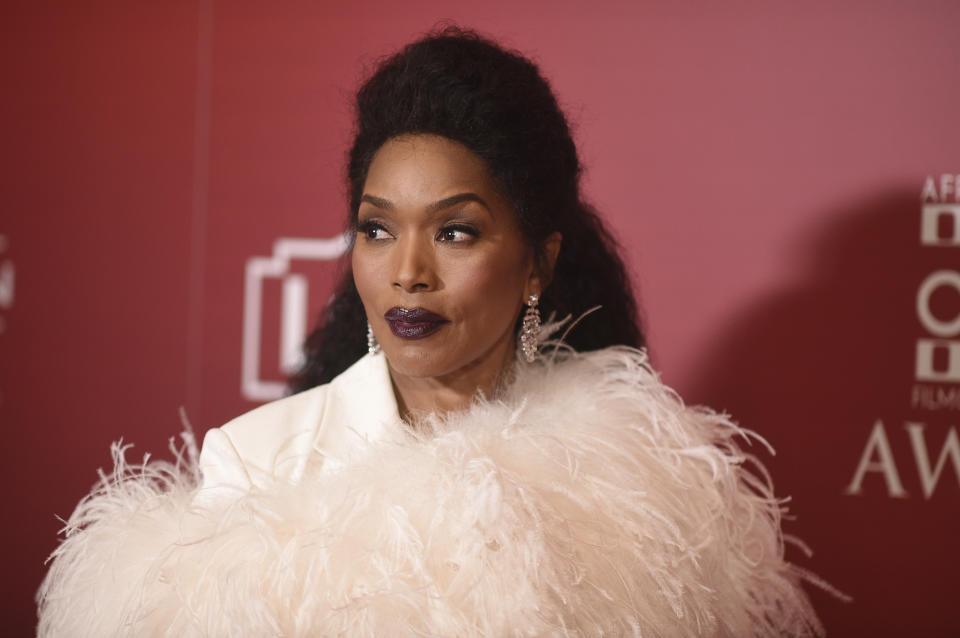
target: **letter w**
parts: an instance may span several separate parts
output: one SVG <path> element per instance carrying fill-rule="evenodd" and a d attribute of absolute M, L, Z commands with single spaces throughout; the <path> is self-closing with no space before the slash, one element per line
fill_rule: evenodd
<path fill-rule="evenodd" d="M 949 457 L 960 486 L 960 440 L 955 429 L 951 428 L 948 432 L 944 445 L 940 452 L 934 468 L 931 472 L 930 462 L 924 434 L 925 425 L 921 423 L 907 422 L 905 426 L 908 431 L 925 498 L 929 499 L 935 489 Z"/>

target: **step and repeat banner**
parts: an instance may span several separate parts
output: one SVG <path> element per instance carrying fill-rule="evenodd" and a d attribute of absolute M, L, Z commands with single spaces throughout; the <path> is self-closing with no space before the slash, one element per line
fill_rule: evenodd
<path fill-rule="evenodd" d="M 30 635 L 35 620 L 32 599 L 64 518 L 110 462 L 109 444 L 120 439 L 134 444 L 131 454 L 164 456 L 186 420 L 198 435 L 284 392 L 284 379 L 298 364 L 300 345 L 343 270 L 345 205 L 343 160 L 350 140 L 352 91 L 378 59 L 445 20 L 472 27 L 534 58 L 549 77 L 572 123 L 585 166 L 584 189 L 622 244 L 641 301 L 654 363 L 685 400 L 725 411 L 776 447 L 775 457 L 757 447 L 790 514 L 784 529 L 810 546 L 812 556 L 790 547 L 790 557 L 854 599 L 848 604 L 814 588 L 810 592 L 831 636 L 960 636 L 955 608 L 960 577 L 960 318 L 960 6 L 951 2 L 858 3 L 488 2 L 190 2 L 23 3 L 3 9 L 3 161 L 0 218 L 0 422 L 4 438 L 3 478 L 14 507 L 5 526 L 4 602 L 9 635 Z"/>

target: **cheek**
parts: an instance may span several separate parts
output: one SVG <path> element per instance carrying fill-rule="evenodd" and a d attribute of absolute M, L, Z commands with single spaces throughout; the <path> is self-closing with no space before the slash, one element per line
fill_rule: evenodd
<path fill-rule="evenodd" d="M 375 285 L 380 267 L 368 252 L 360 248 L 355 248 L 351 257 L 351 266 L 356 287 L 359 295 L 366 308 L 373 298 L 373 294 L 376 289 Z"/>
<path fill-rule="evenodd" d="M 460 292 L 462 306 L 471 308 L 471 315 L 490 324 L 489 328 L 493 329 L 495 324 L 512 324 L 515 312 L 522 302 L 523 290 L 526 278 L 523 259 L 513 255 L 499 253 L 486 256 L 470 264 L 461 264 L 454 270 L 457 281 L 455 286 Z"/>

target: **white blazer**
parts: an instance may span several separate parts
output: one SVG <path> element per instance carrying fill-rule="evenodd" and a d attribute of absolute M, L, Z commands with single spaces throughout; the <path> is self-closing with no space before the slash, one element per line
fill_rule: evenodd
<path fill-rule="evenodd" d="M 203 479 L 196 501 L 202 504 L 244 494 L 254 488 L 263 490 L 274 481 L 299 482 L 309 457 L 316 454 L 310 462 L 315 465 L 321 458 L 324 471 L 340 468 L 364 445 L 382 438 L 389 433 L 401 433 L 403 429 L 385 357 L 379 353 L 365 355 L 331 382 L 261 406 L 232 420 L 223 426 L 209 430 L 205 437 L 199 461 Z"/>

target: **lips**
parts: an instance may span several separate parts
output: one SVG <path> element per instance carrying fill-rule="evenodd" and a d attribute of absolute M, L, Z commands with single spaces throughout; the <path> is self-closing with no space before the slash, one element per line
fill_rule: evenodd
<path fill-rule="evenodd" d="M 393 334 L 401 339 L 420 339 L 431 335 L 450 322 L 446 318 L 422 308 L 409 309 L 401 307 L 394 307 L 387 311 L 384 316 Z"/>

